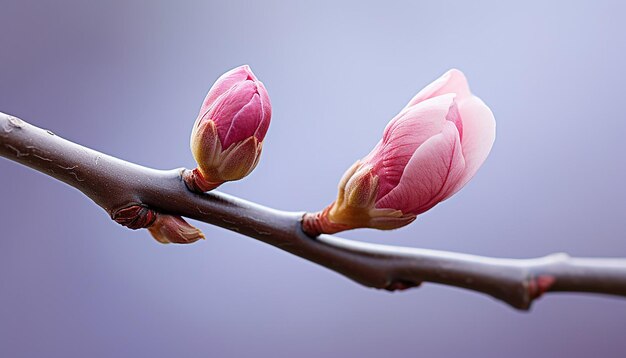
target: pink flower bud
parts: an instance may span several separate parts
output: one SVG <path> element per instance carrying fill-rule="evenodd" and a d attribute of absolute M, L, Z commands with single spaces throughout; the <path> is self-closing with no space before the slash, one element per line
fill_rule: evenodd
<path fill-rule="evenodd" d="M 305 216 L 303 227 L 308 234 L 332 233 L 348 229 L 363 227 L 382 229 L 394 229 L 412 222 L 416 217 L 457 192 L 470 180 L 487 157 L 495 138 L 495 122 L 492 112 L 479 98 L 471 94 L 464 76 L 459 70 L 452 69 L 418 93 L 400 113 L 390 121 L 384 131 L 382 139 L 366 157 L 356 162 L 344 175 L 339 185 L 339 193 L 336 201 L 319 214 Z"/>
<path fill-rule="evenodd" d="M 210 89 L 202 105 L 191 135 L 191 149 L 198 166 L 192 173 L 188 173 L 185 180 L 189 187 L 197 191 L 208 191 L 227 181 L 238 180 L 248 175 L 256 166 L 260 157 L 263 140 L 269 126 L 271 115 L 271 106 L 268 94 L 263 84 L 257 79 L 248 66 L 244 65 L 236 68 L 222 75 Z"/>

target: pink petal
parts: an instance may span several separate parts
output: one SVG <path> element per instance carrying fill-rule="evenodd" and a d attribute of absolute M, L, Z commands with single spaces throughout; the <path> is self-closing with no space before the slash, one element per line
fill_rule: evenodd
<path fill-rule="evenodd" d="M 417 149 L 406 166 L 399 183 L 386 195 L 376 202 L 375 208 L 387 208 L 400 210 L 405 214 L 412 214 L 417 215 L 426 211 L 438 203 L 447 192 L 449 187 L 454 187 L 463 174 L 465 166 L 458 132 L 453 122 L 446 121 L 442 132 L 432 137 Z"/>
<path fill-rule="evenodd" d="M 470 91 L 464 74 L 459 70 L 455 69 L 451 69 L 439 78 L 427 86 L 411 99 L 403 111 L 414 105 L 427 99 L 449 93 L 457 93 L 457 100 L 461 100 L 470 96 Z"/>
<path fill-rule="evenodd" d="M 457 128 L 459 135 L 459 136 L 462 141 L 463 135 L 463 125 L 459 110 L 456 101 L 454 101 L 450 108 L 448 113 L 446 117 L 446 120 L 453 122 Z"/>
<path fill-rule="evenodd" d="M 262 119 L 263 114 L 261 106 L 260 96 L 258 94 L 254 94 L 250 101 L 237 112 L 232 121 L 226 133 L 222 147 L 226 149 L 233 143 L 237 143 L 253 136 L 257 130 Z"/>
<path fill-rule="evenodd" d="M 453 103 L 454 93 L 429 99 L 417 104 L 394 118 L 385 129 L 382 142 L 363 160 L 372 164 L 375 173 L 380 179 L 377 200 L 384 196 L 396 186 L 399 182 L 405 167 L 417 149 L 430 138 L 440 133 L 443 129 L 446 118 Z"/>
<path fill-rule="evenodd" d="M 217 99 L 215 103 L 209 110 L 203 119 L 210 119 L 215 122 L 220 140 L 224 149 L 228 148 L 230 143 L 226 143 L 226 137 L 229 130 L 232 125 L 236 115 L 250 102 L 257 93 L 256 84 L 252 81 L 245 81 L 237 84 L 230 89 Z M 251 137 L 260 121 L 256 121 L 254 130 L 250 134 Z"/>
<path fill-rule="evenodd" d="M 256 80 L 256 78 L 247 64 L 233 69 L 221 75 L 211 88 L 207 94 L 200 109 L 199 116 L 203 116 L 209 109 L 218 97 L 238 83 L 246 80 L 247 79 Z"/>
<path fill-rule="evenodd" d="M 472 96 L 458 103 L 459 110 L 463 123 L 463 136 L 461 144 L 466 164 L 466 168 L 463 175 L 454 188 L 448 193 L 448 197 L 460 190 L 475 174 L 487 157 L 491 149 L 495 139 L 495 121 L 494 116 L 490 109 L 477 96 Z"/>
<path fill-rule="evenodd" d="M 262 118 L 260 124 L 257 129 L 255 133 L 256 138 L 261 142 L 263 141 L 268 129 L 270 122 L 272 112 L 270 99 L 267 91 L 263 83 L 259 81 L 256 81 L 257 86 L 257 90 L 260 96 L 260 100 L 262 109 Z"/>

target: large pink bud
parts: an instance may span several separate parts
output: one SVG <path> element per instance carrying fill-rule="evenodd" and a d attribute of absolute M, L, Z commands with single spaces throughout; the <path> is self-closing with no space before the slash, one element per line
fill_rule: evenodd
<path fill-rule="evenodd" d="M 495 139 L 495 121 L 491 110 L 477 97 L 471 94 L 466 79 L 461 71 L 453 69 L 420 91 L 396 117 L 391 120 L 384 131 L 382 139 L 366 157 L 356 162 L 344 175 L 339 185 L 339 193 L 336 201 L 320 213 L 305 216 L 303 227 L 309 234 L 332 233 L 348 229 L 363 227 L 382 229 L 394 229 L 408 224 L 421 214 L 460 190 L 473 176 L 485 160 Z"/>
<path fill-rule="evenodd" d="M 202 105 L 191 135 L 191 150 L 199 168 L 186 174 L 185 181 L 191 189 L 204 192 L 212 189 L 227 181 L 238 180 L 248 175 L 256 166 L 260 157 L 263 141 L 271 120 L 271 106 L 268 94 L 263 84 L 255 76 L 248 65 L 244 65 L 231 70 L 220 77 L 209 91 Z"/>

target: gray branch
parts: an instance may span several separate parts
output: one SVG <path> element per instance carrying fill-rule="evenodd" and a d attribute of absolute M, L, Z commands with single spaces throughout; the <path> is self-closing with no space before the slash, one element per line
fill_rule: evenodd
<path fill-rule="evenodd" d="M 458 253 L 364 243 L 327 235 L 311 238 L 301 230 L 301 220 L 304 213 L 279 211 L 215 191 L 204 194 L 191 193 L 181 179 L 184 169 L 164 171 L 147 168 L 98 152 L 61 138 L 50 132 L 31 125 L 15 117 L 0 113 L 0 156 L 30 167 L 78 189 L 100 206 L 113 218 L 121 210 L 134 205 L 145 206 L 155 211 L 192 218 L 242 234 L 269 244 L 337 272 L 365 286 L 381 289 L 396 290 L 418 286 L 424 281 L 460 287 L 488 294 L 518 309 L 528 310 L 534 300 L 546 292 L 585 292 L 626 296 L 626 259 L 592 258 L 571 258 L 565 254 L 556 254 L 534 259 L 498 259 Z"/>

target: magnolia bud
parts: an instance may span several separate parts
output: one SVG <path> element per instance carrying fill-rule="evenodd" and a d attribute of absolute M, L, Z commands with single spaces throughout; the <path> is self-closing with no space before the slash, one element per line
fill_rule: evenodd
<path fill-rule="evenodd" d="M 256 166 L 259 160 L 265 135 L 269 126 L 271 115 L 271 106 L 268 94 L 264 86 L 254 75 L 248 66 L 244 65 L 236 68 L 222 75 L 210 89 L 203 103 L 193 129 L 190 142 L 193 155 L 199 166 L 191 172 L 186 171 L 184 178 L 189 188 L 195 191 L 203 192 L 213 189 L 227 181 L 239 180 L 248 175 Z"/>
<path fill-rule="evenodd" d="M 366 227 L 387 230 L 401 227 L 413 221 L 416 217 L 457 192 L 470 180 L 487 157 L 495 138 L 495 122 L 492 112 L 479 98 L 471 94 L 464 76 L 459 70 L 450 70 L 440 78 L 419 92 L 399 114 L 391 120 L 385 129 L 382 139 L 367 156 L 353 165 L 344 175 L 340 183 L 337 200 L 320 213 L 306 214 L 303 220 L 303 230 L 313 237 L 323 233 L 333 233 L 349 229 Z"/>

